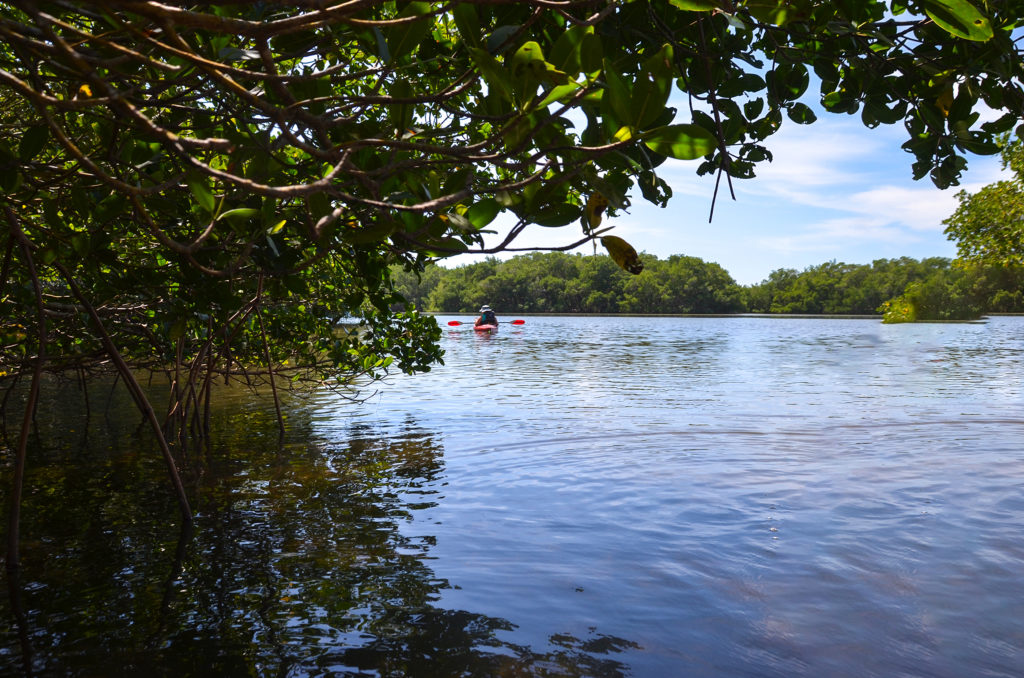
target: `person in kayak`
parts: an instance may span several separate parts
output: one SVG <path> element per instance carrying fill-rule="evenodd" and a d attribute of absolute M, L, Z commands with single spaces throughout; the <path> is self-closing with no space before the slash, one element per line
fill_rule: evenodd
<path fill-rule="evenodd" d="M 489 305 L 484 304 L 480 309 L 481 315 L 475 320 L 475 326 L 488 325 L 498 326 L 498 321 L 495 314 Z"/>

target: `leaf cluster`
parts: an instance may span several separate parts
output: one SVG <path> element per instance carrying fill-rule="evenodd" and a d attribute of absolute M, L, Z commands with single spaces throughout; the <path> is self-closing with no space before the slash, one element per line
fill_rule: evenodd
<path fill-rule="evenodd" d="M 958 205 L 953 214 L 943 222 L 946 226 L 945 232 L 949 239 L 956 242 L 960 259 L 974 263 L 1016 265 L 1024 264 L 1024 147 L 1019 139 L 1012 141 L 1005 139 L 1002 154 L 1004 169 L 1012 169 L 1012 177 L 987 185 L 972 195 L 962 190 L 957 196 Z"/>

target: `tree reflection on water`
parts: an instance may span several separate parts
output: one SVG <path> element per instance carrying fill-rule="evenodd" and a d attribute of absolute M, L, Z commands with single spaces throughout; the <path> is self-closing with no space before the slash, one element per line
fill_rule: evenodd
<path fill-rule="evenodd" d="M 224 412 L 214 440 L 189 454 L 190 489 L 197 515 L 194 529 L 178 529 L 177 508 L 156 448 L 127 422 L 110 427 L 94 421 L 74 440 L 68 416 L 38 423 L 63 428 L 64 436 L 39 436 L 37 440 L 64 440 L 60 446 L 32 449 L 22 523 L 21 618 L 17 617 L 17 599 L 3 598 L 0 613 L 13 622 L 0 629 L 0 672 L 45 675 L 354 675 L 410 676 L 505 675 L 618 676 L 628 669 L 614 656 L 636 644 L 594 632 L 584 639 L 562 634 L 549 638 L 548 647 L 536 649 L 506 640 L 515 626 L 508 620 L 434 606 L 450 582 L 437 578 L 427 564 L 433 537 L 407 537 L 399 527 L 420 509 L 435 505 L 444 470 L 443 447 L 437 436 L 408 421 L 402 434 L 383 436 L 353 426 L 343 443 L 313 440 L 302 406 L 293 408 L 288 441 L 278 442 L 271 413 L 245 406 Z M 4 493 L 9 468 L 3 467 Z"/>

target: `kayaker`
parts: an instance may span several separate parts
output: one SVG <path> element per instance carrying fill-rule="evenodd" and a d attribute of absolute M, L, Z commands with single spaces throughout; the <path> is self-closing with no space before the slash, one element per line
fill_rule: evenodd
<path fill-rule="evenodd" d="M 495 314 L 489 305 L 484 304 L 480 309 L 481 315 L 475 320 L 475 326 L 488 325 L 492 325 L 496 326 L 499 324 Z"/>

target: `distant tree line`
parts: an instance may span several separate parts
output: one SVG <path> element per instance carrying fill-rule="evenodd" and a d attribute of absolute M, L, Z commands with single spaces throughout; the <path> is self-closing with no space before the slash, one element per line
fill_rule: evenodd
<path fill-rule="evenodd" d="M 941 256 L 919 260 L 907 257 L 876 260 L 869 265 L 828 262 L 802 270 L 778 269 L 758 285 L 740 286 L 720 265 L 689 256 L 673 255 L 665 259 L 643 253 L 644 272 L 636 276 L 625 273 L 609 257 L 553 252 L 525 254 L 503 261 L 493 258 L 451 269 L 431 265 L 418 275 L 396 267 L 392 272 L 398 291 L 419 309 L 440 312 L 474 312 L 484 303 L 507 313 L 616 313 L 691 314 L 743 313 L 885 315 L 887 321 L 898 321 L 972 318 L 987 312 L 1024 312 L 1024 266 L 959 265 Z"/>
<path fill-rule="evenodd" d="M 1024 312 L 1024 266 L 992 264 L 974 264 L 937 257 L 916 260 L 908 257 L 896 259 L 879 259 L 869 265 L 828 262 L 799 271 L 780 268 L 759 284 L 743 288 L 747 312 L 818 314 L 883 314 L 888 322 L 923 320 L 951 320 L 975 318 L 990 312 Z"/>

